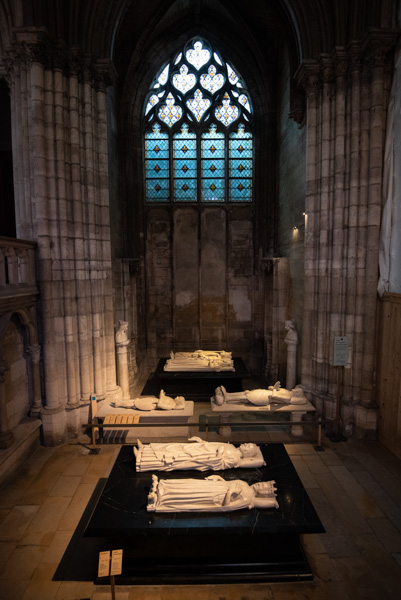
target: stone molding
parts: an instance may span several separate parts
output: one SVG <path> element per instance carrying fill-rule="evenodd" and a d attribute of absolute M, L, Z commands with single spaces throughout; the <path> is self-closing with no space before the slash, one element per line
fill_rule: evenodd
<path fill-rule="evenodd" d="M 4 68 L 6 75 L 10 76 L 15 68 L 20 66 L 31 67 L 33 63 L 38 63 L 46 70 L 60 71 L 66 77 L 77 77 L 81 83 L 86 82 L 92 83 L 99 91 L 105 91 L 107 87 L 113 84 L 117 78 L 117 74 L 111 59 L 97 59 L 84 54 L 80 49 L 67 47 L 64 43 L 52 40 L 45 28 L 23 28 L 14 30 L 14 40 L 10 47 L 6 49 L 4 60 Z"/>

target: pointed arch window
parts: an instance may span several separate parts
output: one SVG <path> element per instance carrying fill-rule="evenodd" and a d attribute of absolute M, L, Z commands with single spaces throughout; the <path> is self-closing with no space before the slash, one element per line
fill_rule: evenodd
<path fill-rule="evenodd" d="M 253 202 L 253 115 L 251 98 L 241 77 L 232 65 L 224 60 L 221 54 L 204 39 L 196 37 L 190 40 L 171 62 L 161 68 L 146 96 L 144 112 L 145 193 L 147 203 L 193 202 L 210 203 Z"/>

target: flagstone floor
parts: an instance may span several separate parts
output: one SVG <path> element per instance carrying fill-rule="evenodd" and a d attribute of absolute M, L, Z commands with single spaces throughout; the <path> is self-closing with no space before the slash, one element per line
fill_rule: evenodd
<path fill-rule="evenodd" d="M 264 441 L 283 441 L 326 530 L 325 534 L 304 536 L 303 544 L 315 575 L 314 581 L 303 583 L 287 583 L 175 586 L 116 586 L 116 600 L 358 600 L 398 600 L 401 596 L 401 462 L 378 442 L 363 443 L 350 441 L 333 443 L 323 436 L 323 451 L 318 452 L 307 436 L 298 440 L 285 432 L 277 431 Z M 84 446 L 72 443 L 54 448 L 39 447 L 13 477 L 0 490 L 0 600 L 107 600 L 111 598 L 110 588 L 87 582 L 52 581 L 53 575 L 99 479 L 108 476 L 120 449 L 120 445 L 103 445 L 99 454 L 90 454 Z M 249 439 L 249 434 L 241 434 L 242 439 Z"/>

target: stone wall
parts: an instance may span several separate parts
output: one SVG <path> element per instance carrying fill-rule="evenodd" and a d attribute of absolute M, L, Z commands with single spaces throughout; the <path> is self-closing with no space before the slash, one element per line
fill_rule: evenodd
<path fill-rule="evenodd" d="M 279 93 L 278 140 L 278 204 L 277 241 L 277 255 L 288 258 L 290 292 L 288 300 L 288 310 L 285 318 L 294 320 L 295 326 L 298 333 L 300 342 L 297 353 L 297 380 L 300 381 L 301 373 L 301 349 L 303 322 L 304 284 L 304 246 L 305 230 L 306 158 L 306 128 L 304 123 L 299 124 L 289 118 L 290 108 L 290 75 L 289 58 L 285 46 L 281 55 Z"/>

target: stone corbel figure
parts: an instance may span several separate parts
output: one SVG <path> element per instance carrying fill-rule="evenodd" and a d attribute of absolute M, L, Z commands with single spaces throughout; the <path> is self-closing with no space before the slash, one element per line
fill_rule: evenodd
<path fill-rule="evenodd" d="M 119 320 L 119 327 L 116 332 L 115 339 L 117 347 L 122 346 L 127 346 L 129 343 L 129 341 L 127 333 L 128 327 L 128 323 L 127 321 Z"/>
<path fill-rule="evenodd" d="M 119 320 L 119 327 L 116 332 L 115 339 L 117 350 L 117 360 L 118 382 L 122 390 L 122 400 L 130 400 L 129 383 L 128 370 L 127 347 L 130 342 L 127 335 L 128 325 L 127 321 Z"/>
<path fill-rule="evenodd" d="M 285 320 L 285 327 L 287 334 L 284 341 L 287 345 L 287 362 L 286 381 L 286 385 L 287 389 L 292 389 L 295 387 L 296 377 L 296 347 L 298 343 L 298 337 L 293 320 Z"/>

